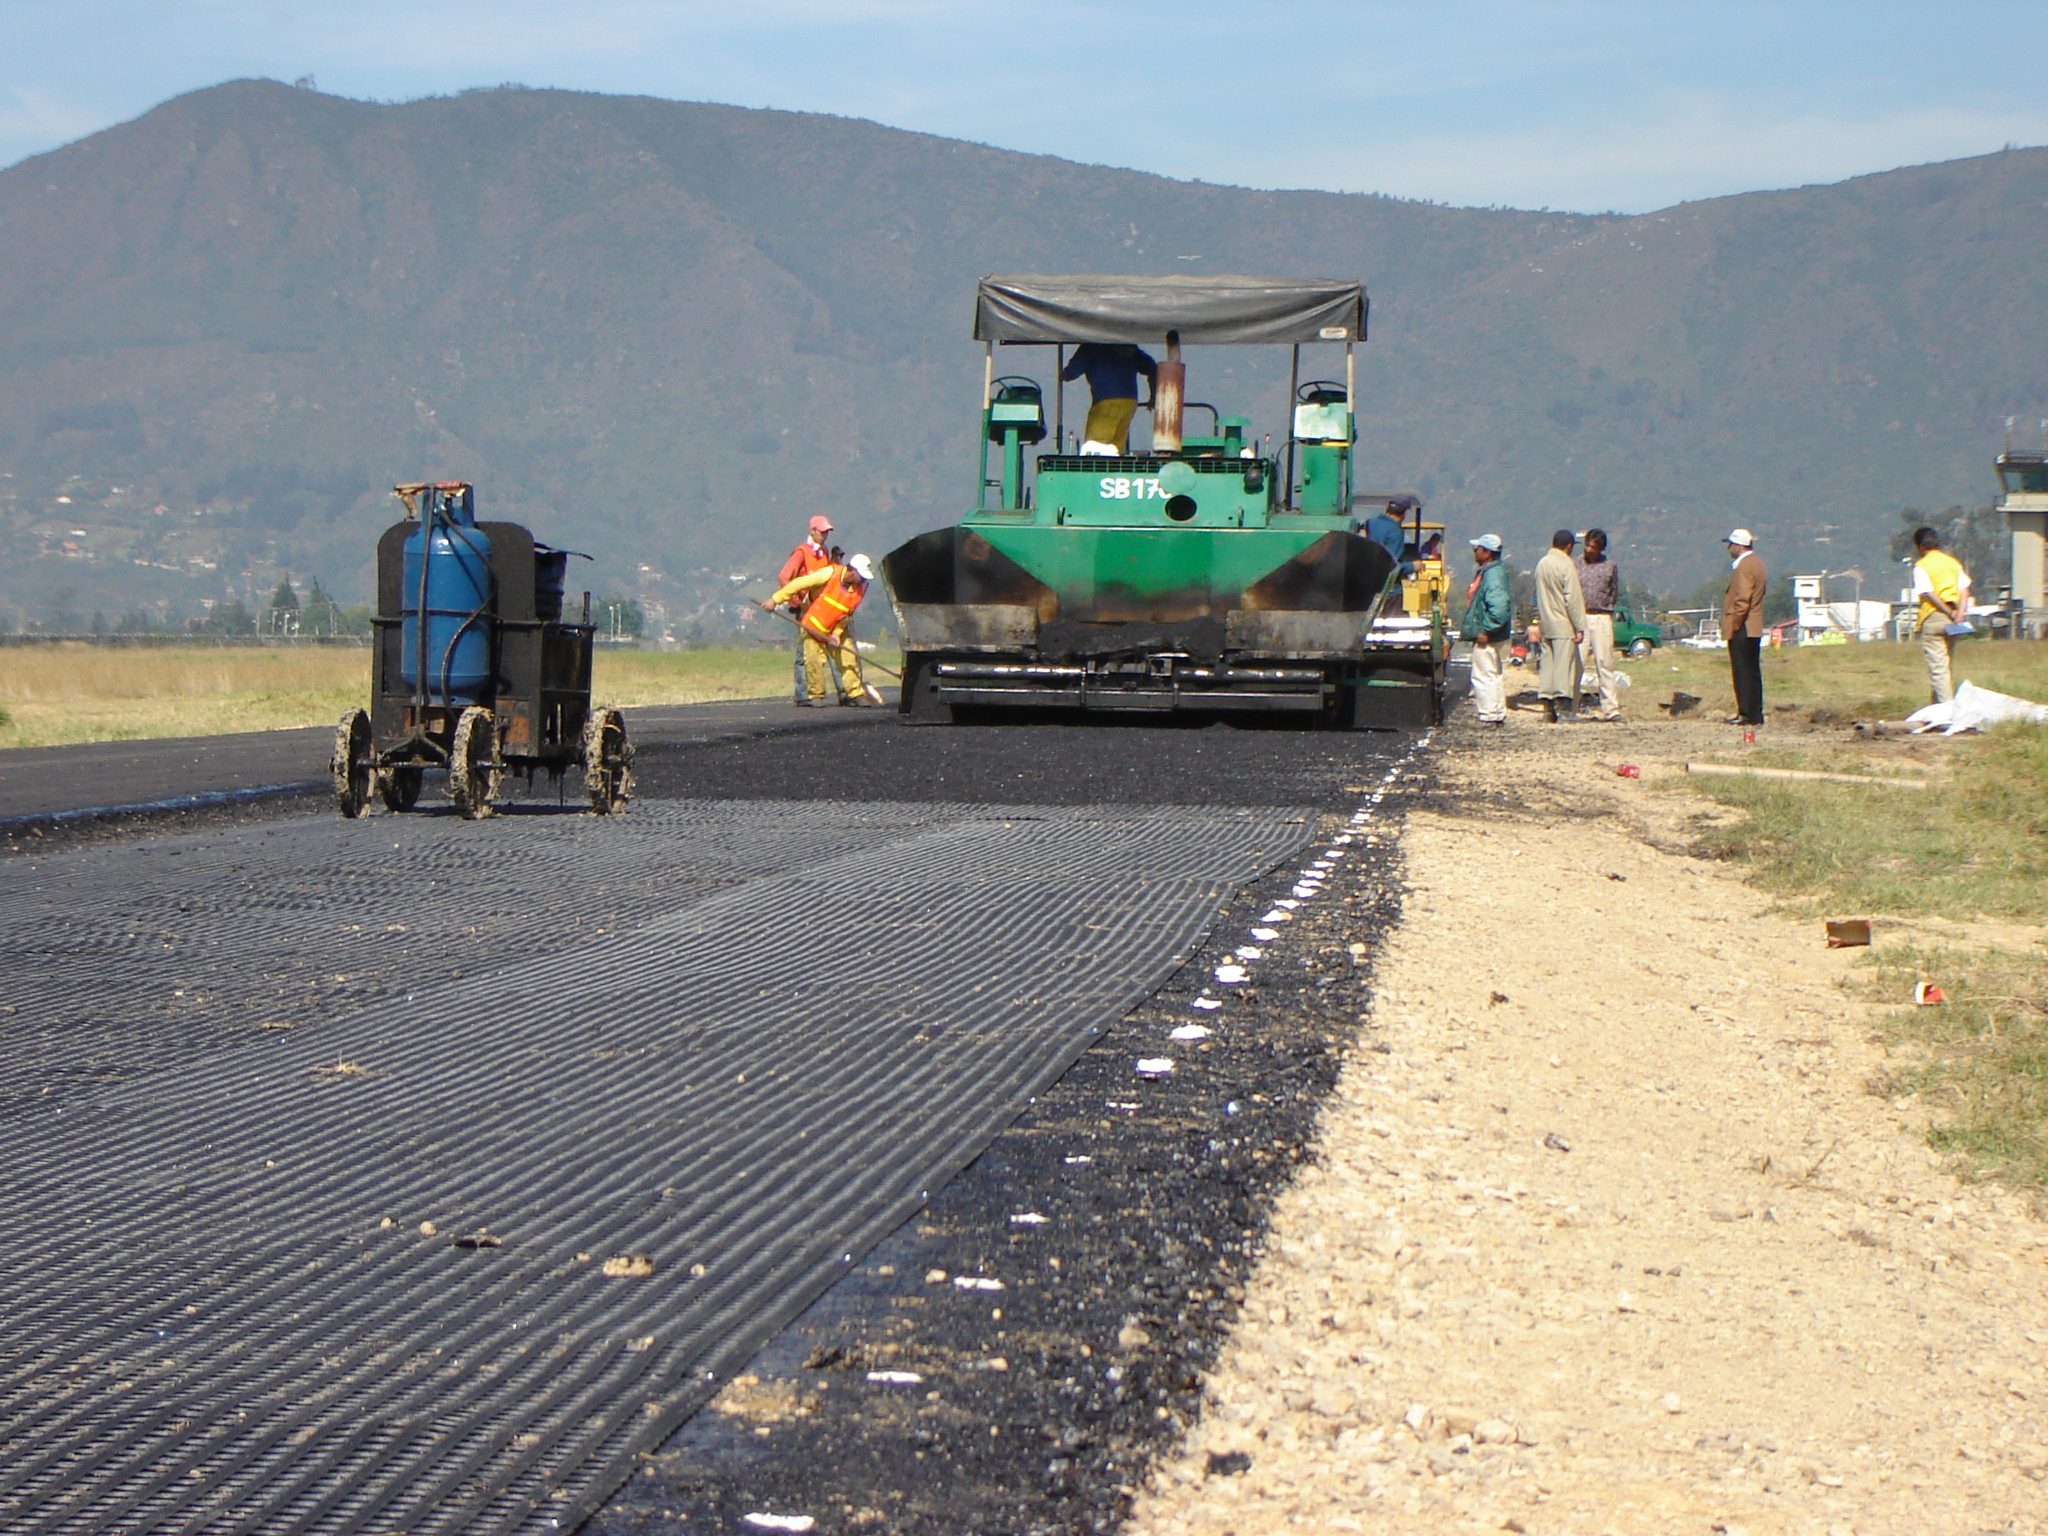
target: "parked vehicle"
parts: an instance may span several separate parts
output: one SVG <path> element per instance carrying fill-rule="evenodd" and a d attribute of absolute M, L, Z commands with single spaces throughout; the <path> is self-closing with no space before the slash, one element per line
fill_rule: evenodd
<path fill-rule="evenodd" d="M 1617 650 L 1631 657 L 1640 658 L 1648 655 L 1658 646 L 1666 643 L 1668 638 L 1664 625 L 1641 622 L 1635 618 L 1628 607 L 1620 606 L 1614 612 L 1614 643 Z"/>

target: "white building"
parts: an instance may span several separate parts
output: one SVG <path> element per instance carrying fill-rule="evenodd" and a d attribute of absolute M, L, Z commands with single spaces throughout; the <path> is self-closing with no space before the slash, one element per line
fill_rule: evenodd
<path fill-rule="evenodd" d="M 1861 597 L 1862 573 L 1857 571 L 1794 576 L 1794 594 L 1797 604 L 1796 624 L 1804 641 L 1826 634 L 1841 634 L 1845 639 L 1870 640 L 1885 638 L 1892 608 L 1891 603 Z M 1854 580 L 1854 595 L 1843 602 L 1839 588 Z M 1831 580 L 1836 586 L 1834 594 L 1828 591 Z"/>
<path fill-rule="evenodd" d="M 2012 600 L 2023 609 L 2020 624 L 2025 633 L 2036 635 L 2048 632 L 2048 451 L 2019 451 L 2007 447 L 1995 463 L 2001 490 L 1999 509 L 2009 521 L 2011 540 Z"/>

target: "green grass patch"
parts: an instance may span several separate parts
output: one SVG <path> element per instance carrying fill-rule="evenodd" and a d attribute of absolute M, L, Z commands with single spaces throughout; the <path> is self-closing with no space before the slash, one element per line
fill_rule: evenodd
<path fill-rule="evenodd" d="M 1922 776 L 1928 788 L 1735 778 L 1692 778 L 1689 787 L 1741 813 L 1703 835 L 1708 850 L 1747 865 L 1756 884 L 1793 910 L 1832 917 L 1936 914 L 1953 921 L 1991 920 L 2037 930 L 2048 910 L 2048 727 L 2010 726 L 1901 752 L 1847 736 L 1764 739 L 1743 757 L 1746 764 L 1883 777 Z M 2036 1190 L 2048 1189 L 2048 946 L 1989 948 L 1879 951 L 1870 972 L 1874 997 L 1899 1003 L 1922 978 L 1941 986 L 1948 1000 L 1940 1006 L 1889 1008 L 1882 1023 L 1903 1064 L 1883 1086 L 1888 1093 L 1917 1095 L 1931 1114 L 1930 1142 L 1973 1174 Z M 1920 705 L 1923 676 L 1917 653 L 1904 646 L 1815 647 L 1766 672 L 1767 696 L 1852 718 L 1899 718 Z M 1963 648 L 1961 674 L 1997 691 L 2048 701 L 2048 646 L 2000 643 Z"/>
<path fill-rule="evenodd" d="M 1926 674 L 1917 643 L 1872 642 L 1863 644 L 1792 646 L 1762 652 L 1767 716 L 1785 707 L 1805 712 L 1820 711 L 1847 719 L 1901 720 L 1928 702 Z M 1631 711 L 1648 711 L 1680 689 L 1702 698 L 1701 714 L 1712 718 L 1732 712 L 1733 700 L 1727 652 L 1671 648 L 1660 648 L 1648 657 L 1622 663 L 1632 683 L 1623 703 Z M 2048 641 L 2014 642 L 1969 640 L 1955 648 L 1955 676 L 1992 690 L 2048 703 Z"/>
<path fill-rule="evenodd" d="M 2048 729 L 2008 725 L 1979 738 L 1944 743 L 1947 760 L 1923 770 L 1929 789 L 1736 778 L 1691 779 L 1697 790 L 1744 813 L 1739 821 L 1707 831 L 1703 842 L 1721 857 L 1747 862 L 1761 888 L 1804 911 L 1827 908 L 1832 915 L 1937 911 L 1960 918 L 1982 916 L 2033 921 L 2048 911 Z M 1913 774 L 1912 764 L 1875 767 L 1847 745 L 1810 751 L 1775 748 L 1749 759 L 1760 765 L 1869 774 L 1873 779 Z"/>
<path fill-rule="evenodd" d="M 1973 950 L 1893 951 L 1880 956 L 1874 972 L 1877 996 L 1894 999 L 1911 996 L 1920 979 L 1938 984 L 1947 999 L 1939 1005 L 1891 1009 L 1882 1018 L 1885 1034 L 1899 1054 L 1900 1064 L 1879 1087 L 1890 1095 L 1914 1095 L 1934 1112 L 1928 1142 L 1954 1158 L 1960 1172 L 2034 1190 L 2048 1189 L 2048 948 L 2028 952 Z"/>

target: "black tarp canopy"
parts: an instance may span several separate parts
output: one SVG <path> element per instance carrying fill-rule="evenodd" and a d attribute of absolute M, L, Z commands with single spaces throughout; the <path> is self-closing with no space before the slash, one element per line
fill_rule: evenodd
<path fill-rule="evenodd" d="M 978 289 L 974 335 L 980 341 L 1162 343 L 1170 329 L 1186 344 L 1291 344 L 1365 340 L 1367 299 L 1361 282 L 1320 279 L 1277 279 L 1242 276 L 999 275 L 983 278 Z"/>

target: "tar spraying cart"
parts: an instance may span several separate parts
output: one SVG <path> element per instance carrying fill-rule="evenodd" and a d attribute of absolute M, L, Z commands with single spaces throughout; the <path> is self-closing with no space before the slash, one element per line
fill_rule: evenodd
<path fill-rule="evenodd" d="M 591 707 L 593 627 L 587 591 L 577 620 L 564 619 L 564 588 L 570 552 L 538 543 L 522 524 L 477 521 L 473 485 L 452 481 L 402 484 L 394 489 L 407 514 L 378 540 L 370 710 L 352 709 L 339 722 L 331 764 L 338 808 L 345 817 L 362 816 L 374 792 L 392 812 L 414 808 L 428 773 L 445 773 L 450 800 L 465 819 L 488 815 L 505 773 L 580 771 L 591 811 L 604 815 L 622 809 L 631 790 L 631 749 L 619 710 Z"/>

